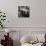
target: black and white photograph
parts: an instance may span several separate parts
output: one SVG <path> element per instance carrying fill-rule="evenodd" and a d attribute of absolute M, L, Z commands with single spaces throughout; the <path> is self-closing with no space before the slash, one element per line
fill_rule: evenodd
<path fill-rule="evenodd" d="M 18 6 L 18 17 L 29 17 L 29 6 Z"/>

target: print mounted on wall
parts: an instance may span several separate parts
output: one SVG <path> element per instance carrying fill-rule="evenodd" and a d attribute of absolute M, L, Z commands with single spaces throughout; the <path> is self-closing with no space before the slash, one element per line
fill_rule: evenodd
<path fill-rule="evenodd" d="M 27 6 L 18 6 L 18 17 L 29 17 L 29 7 Z"/>

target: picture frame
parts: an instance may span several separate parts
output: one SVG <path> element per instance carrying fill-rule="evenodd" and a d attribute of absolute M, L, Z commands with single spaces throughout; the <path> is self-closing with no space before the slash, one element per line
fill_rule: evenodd
<path fill-rule="evenodd" d="M 29 6 L 18 6 L 18 17 L 22 18 L 21 17 L 27 18 L 30 17 L 30 10 Z"/>

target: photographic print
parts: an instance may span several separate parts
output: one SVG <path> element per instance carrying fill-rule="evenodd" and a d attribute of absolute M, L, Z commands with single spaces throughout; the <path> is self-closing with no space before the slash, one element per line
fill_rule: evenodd
<path fill-rule="evenodd" d="M 29 7 L 27 6 L 18 6 L 18 17 L 29 17 Z"/>

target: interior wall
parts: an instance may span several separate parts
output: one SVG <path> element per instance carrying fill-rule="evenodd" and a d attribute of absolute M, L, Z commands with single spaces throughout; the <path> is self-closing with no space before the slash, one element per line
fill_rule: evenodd
<path fill-rule="evenodd" d="M 6 15 L 7 15 L 7 20 L 8 20 L 8 22 L 7 21 L 5 25 L 6 27 L 46 27 L 46 0 L 24 0 L 22 1 L 22 0 L 0 0 L 0 10 L 4 11 L 4 12 L 6 12 Z M 24 6 L 26 5 L 30 7 L 30 17 L 29 18 L 20 18 L 18 17 L 18 6 L 24 5 Z M 32 12 L 31 12 L 31 9 L 32 9 Z M 32 8 L 31 8 L 32 7 Z"/>

